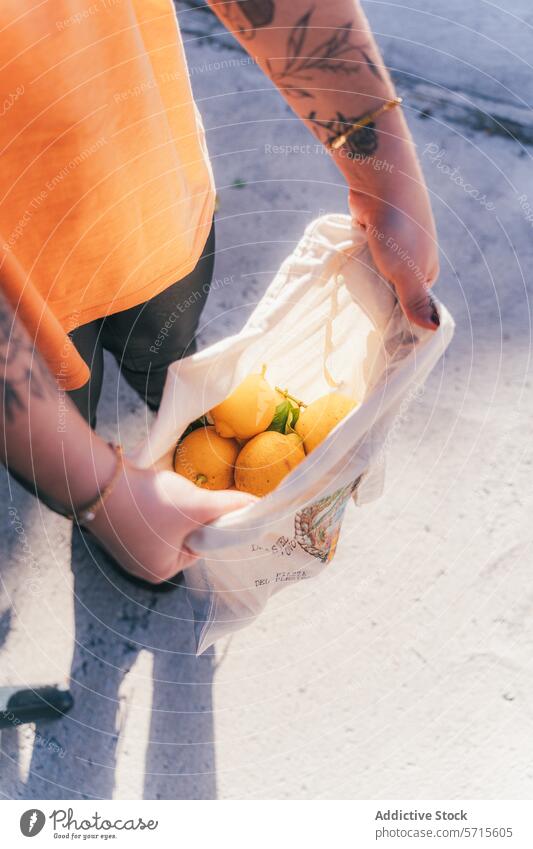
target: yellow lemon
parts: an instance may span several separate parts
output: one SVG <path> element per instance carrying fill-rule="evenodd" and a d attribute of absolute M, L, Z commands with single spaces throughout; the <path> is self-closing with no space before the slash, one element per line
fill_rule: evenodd
<path fill-rule="evenodd" d="M 211 413 L 217 433 L 222 437 L 246 440 L 266 430 L 273 418 L 278 402 L 278 398 L 276 393 L 261 374 L 252 374 L 247 376 L 227 399 L 212 409 Z"/>
<path fill-rule="evenodd" d="M 233 467 L 240 450 L 238 443 L 232 439 L 225 439 L 217 434 L 213 426 L 199 428 L 193 431 L 178 444 L 174 459 L 174 466 L 177 473 L 189 479 L 198 486 L 211 490 L 229 489 L 234 484 L 234 474 Z"/>
<path fill-rule="evenodd" d="M 301 440 L 295 433 L 286 435 L 274 431 L 266 431 L 254 437 L 241 450 L 235 464 L 235 482 L 237 489 L 259 496 L 263 496 L 272 491 L 282 481 L 285 476 L 305 458 L 305 454 Z"/>
<path fill-rule="evenodd" d="M 353 399 L 341 393 L 335 392 L 321 397 L 310 404 L 301 413 L 295 427 L 296 432 L 302 439 L 307 454 L 314 450 L 328 435 L 341 420 L 355 407 L 357 402 Z"/>

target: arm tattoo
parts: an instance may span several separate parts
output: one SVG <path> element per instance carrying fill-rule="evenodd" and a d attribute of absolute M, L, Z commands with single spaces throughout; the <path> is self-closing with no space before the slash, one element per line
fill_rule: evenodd
<path fill-rule="evenodd" d="M 352 154 L 360 157 L 371 156 L 376 150 L 378 146 L 378 140 L 375 123 L 373 121 L 364 127 L 362 127 L 351 134 L 346 141 L 345 145 Z M 316 112 L 312 111 L 306 119 L 311 122 L 318 131 L 318 128 L 327 130 L 327 137 L 322 141 L 327 145 L 344 132 L 351 126 L 364 116 L 346 117 L 341 113 L 337 111 L 335 119 L 328 121 L 317 120 Z"/>
<path fill-rule="evenodd" d="M 309 9 L 296 23 L 292 28 L 287 39 L 286 54 L 283 67 L 277 71 L 272 68 L 272 63 L 267 59 L 269 73 L 273 80 L 286 94 L 300 98 L 313 97 L 304 85 L 314 79 L 314 72 L 321 71 L 336 74 L 354 74 L 359 72 L 362 66 L 368 67 L 373 74 L 381 79 L 378 68 L 365 51 L 366 44 L 361 46 L 352 43 L 352 23 L 348 21 L 338 28 L 322 42 L 312 47 L 307 47 L 307 37 L 314 9 Z"/>
<path fill-rule="evenodd" d="M 26 411 L 29 394 L 42 399 L 58 390 L 52 376 L 36 351 L 34 345 L 18 323 L 3 297 L 0 297 L 0 400 L 4 420 L 11 424 L 15 422 L 17 415 Z"/>
<path fill-rule="evenodd" d="M 225 18 L 233 29 L 234 28 L 242 37 L 249 40 L 253 39 L 255 35 L 255 29 L 267 26 L 273 22 L 275 9 L 274 0 L 231 0 L 231 2 L 224 4 L 217 10 L 221 17 Z"/>
<path fill-rule="evenodd" d="M 305 45 L 314 8 L 311 8 L 301 16 L 290 30 L 286 45 L 286 57 L 283 68 L 275 71 L 270 60 L 266 60 L 268 72 L 275 84 L 287 94 L 300 98 L 309 98 L 313 96 L 305 89 L 305 83 L 313 79 L 313 71 L 355 74 L 365 65 L 377 79 L 382 80 L 378 67 L 366 51 L 367 44 L 360 46 L 351 43 L 352 23 L 348 22 L 337 28 L 334 33 L 316 46 L 310 48 Z M 275 13 L 275 0 L 231 0 L 231 2 L 221 4 L 217 11 L 242 38 L 250 40 L 256 36 L 255 30 L 272 25 Z"/>

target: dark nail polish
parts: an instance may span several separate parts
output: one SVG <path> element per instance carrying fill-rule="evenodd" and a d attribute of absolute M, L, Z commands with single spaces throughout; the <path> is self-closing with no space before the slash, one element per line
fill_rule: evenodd
<path fill-rule="evenodd" d="M 430 294 L 429 297 L 429 301 L 431 309 L 431 313 L 430 318 L 431 322 L 437 327 L 441 326 L 440 325 L 440 319 L 435 301 Z"/>

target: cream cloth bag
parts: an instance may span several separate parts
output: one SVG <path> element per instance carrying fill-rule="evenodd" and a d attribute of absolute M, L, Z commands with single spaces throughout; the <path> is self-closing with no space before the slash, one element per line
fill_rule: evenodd
<path fill-rule="evenodd" d="M 295 583 L 317 576 L 328 565 L 334 555 L 344 511 L 350 497 L 360 506 L 381 494 L 388 435 L 401 406 L 409 401 L 445 350 L 453 335 L 454 323 L 446 309 L 438 303 L 441 325 L 435 333 L 408 324 L 389 284 L 384 282 L 372 262 L 364 232 L 354 227 L 349 216 L 333 214 L 311 222 L 294 252 L 288 257 L 241 332 L 171 365 L 158 415 L 148 437 L 133 456 L 138 465 L 170 467 L 176 441 L 189 423 L 226 398 L 246 375 L 266 364 L 269 383 L 289 388 L 290 392 L 308 403 L 335 389 L 356 398 L 361 403 L 271 494 L 248 507 L 225 516 L 191 534 L 186 543 L 202 558 L 184 574 L 193 613 L 197 648 L 201 654 L 221 636 L 246 626 L 261 612 L 272 594 Z"/>

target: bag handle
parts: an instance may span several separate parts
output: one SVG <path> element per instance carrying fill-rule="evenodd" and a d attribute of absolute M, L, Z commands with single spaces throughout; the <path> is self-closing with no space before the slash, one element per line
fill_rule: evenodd
<path fill-rule="evenodd" d="M 335 273 L 335 283 L 332 291 L 330 305 L 330 312 L 327 321 L 325 331 L 325 339 L 323 363 L 323 375 L 329 387 L 336 390 L 342 383 L 335 380 L 328 367 L 327 362 L 330 356 L 334 352 L 333 333 L 333 325 L 339 311 L 338 296 L 339 290 L 345 283 L 345 278 L 341 270 L 349 261 L 362 251 L 367 242 L 361 242 L 357 245 L 351 243 L 340 249 L 339 252 L 343 257 L 336 256 L 335 259 L 340 268 L 338 266 Z"/>

